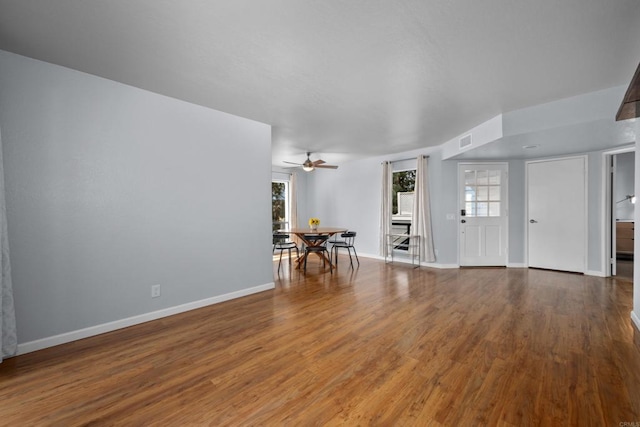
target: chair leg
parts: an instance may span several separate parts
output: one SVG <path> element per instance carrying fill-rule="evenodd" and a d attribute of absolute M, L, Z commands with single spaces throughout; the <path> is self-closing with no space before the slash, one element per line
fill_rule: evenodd
<path fill-rule="evenodd" d="M 359 261 L 355 247 L 353 247 L 355 257 L 356 257 L 357 262 L 358 266 L 360 265 Z"/>
<path fill-rule="evenodd" d="M 331 261 L 331 260 L 329 257 L 329 263 L 330 269 L 331 275 L 333 271 L 333 267 Z M 327 250 L 327 256 L 328 254 L 330 258 L 330 255 Z M 326 257 L 325 260 L 326 262 Z"/>
<path fill-rule="evenodd" d="M 353 266 L 352 257 L 350 251 L 350 247 L 347 247 L 348 253 L 350 260 L 350 264 L 352 269 L 354 268 Z"/>
<path fill-rule="evenodd" d="M 306 275 L 307 261 L 309 254 L 308 252 L 305 252 L 304 267 L 304 271 Z"/>
<path fill-rule="evenodd" d="M 283 251 L 284 250 L 280 249 L 280 253 L 278 269 L 278 273 L 280 272 L 282 256 L 283 255 Z"/>

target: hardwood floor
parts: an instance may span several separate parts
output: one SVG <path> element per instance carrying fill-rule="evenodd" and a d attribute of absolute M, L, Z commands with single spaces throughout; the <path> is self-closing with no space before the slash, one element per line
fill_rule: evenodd
<path fill-rule="evenodd" d="M 321 273 L 319 264 L 309 262 L 307 275 L 286 268 L 276 279 L 276 289 L 122 330 L 6 360 L 0 367 L 0 425 L 171 425 L 514 425 L 617 425 L 640 421 L 640 352 L 634 344 L 634 330 L 631 325 L 632 286 L 630 282 L 548 271 L 520 269 L 472 269 L 434 270 L 361 258 L 361 268 L 352 271 L 343 257 L 335 274 Z"/>

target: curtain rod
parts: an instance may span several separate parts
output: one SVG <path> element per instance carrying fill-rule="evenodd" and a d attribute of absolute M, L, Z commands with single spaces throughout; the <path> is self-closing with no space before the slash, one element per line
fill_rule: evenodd
<path fill-rule="evenodd" d="M 409 158 L 393 160 L 388 161 L 389 163 L 393 163 L 405 161 L 412 160 L 417 160 L 417 158 L 418 156 Z M 431 157 L 428 155 L 423 156 L 426 158 L 427 158 Z M 383 161 L 382 163 L 384 163 Z"/>

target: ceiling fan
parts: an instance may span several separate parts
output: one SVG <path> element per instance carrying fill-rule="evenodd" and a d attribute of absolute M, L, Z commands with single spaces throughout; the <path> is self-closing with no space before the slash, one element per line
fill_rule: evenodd
<path fill-rule="evenodd" d="M 310 160 L 310 156 L 311 152 L 307 152 L 307 159 L 302 164 L 285 161 L 282 162 L 286 163 L 301 166 L 303 170 L 308 172 L 312 171 L 316 168 L 338 169 L 338 166 L 332 165 L 328 165 L 321 159 L 313 161 Z"/>

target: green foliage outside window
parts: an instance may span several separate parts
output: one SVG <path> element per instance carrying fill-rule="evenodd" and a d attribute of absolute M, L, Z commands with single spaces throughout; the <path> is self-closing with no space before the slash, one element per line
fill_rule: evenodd
<path fill-rule="evenodd" d="M 393 175 L 393 183 L 392 212 L 394 215 L 398 213 L 398 209 L 397 192 L 410 192 L 414 191 L 415 187 L 416 170 L 406 170 L 408 171 L 394 172 Z"/>
<path fill-rule="evenodd" d="M 285 196 L 286 198 L 286 186 L 284 182 L 272 182 L 272 215 L 273 231 L 274 231 L 280 228 L 280 225 L 276 222 L 285 221 L 286 215 L 285 208 L 286 210 Z"/>

